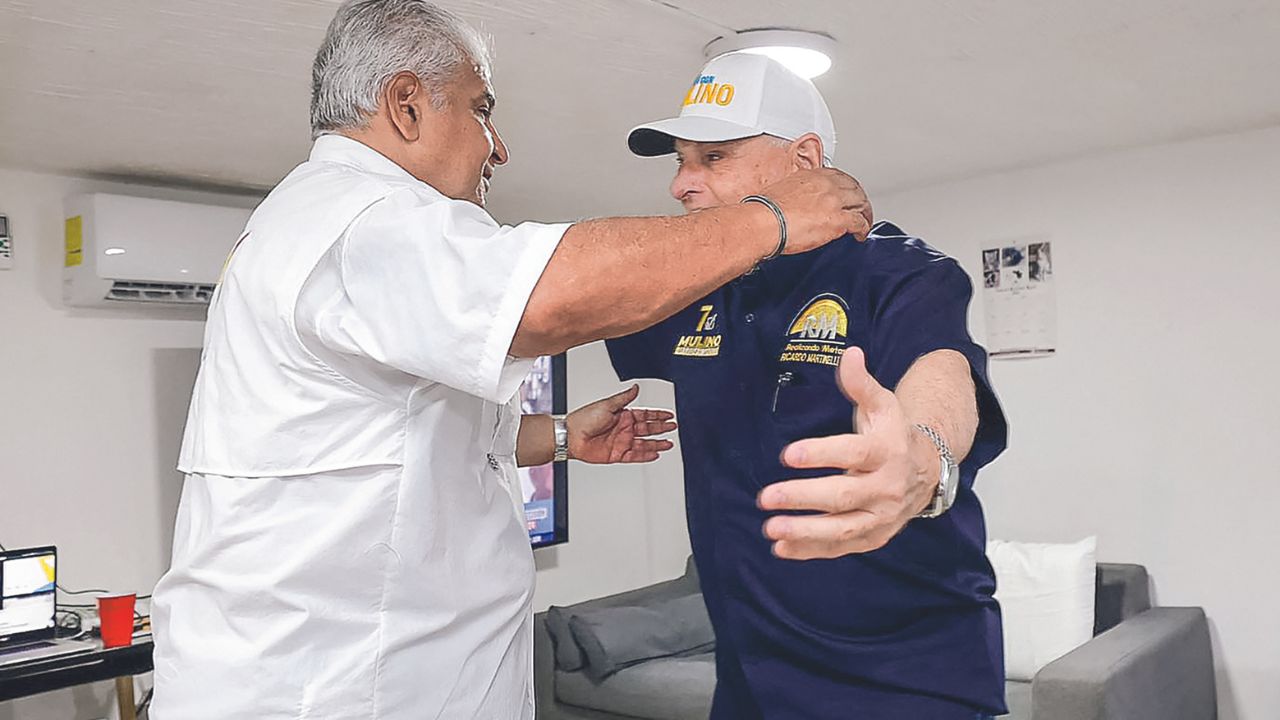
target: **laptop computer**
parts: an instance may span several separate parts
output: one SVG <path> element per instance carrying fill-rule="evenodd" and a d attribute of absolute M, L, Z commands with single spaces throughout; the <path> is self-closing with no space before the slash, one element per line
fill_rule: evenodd
<path fill-rule="evenodd" d="M 72 654 L 89 652 L 95 649 L 96 643 L 56 638 L 56 547 L 49 546 L 0 552 L 0 667 Z"/>

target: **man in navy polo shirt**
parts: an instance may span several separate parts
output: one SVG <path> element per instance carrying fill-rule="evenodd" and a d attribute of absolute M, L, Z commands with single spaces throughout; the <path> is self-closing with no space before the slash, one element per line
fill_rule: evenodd
<path fill-rule="evenodd" d="M 829 718 L 972 720 L 1005 712 L 1001 626 L 992 570 L 986 559 L 984 516 L 973 487 L 977 471 L 1004 450 L 1007 426 L 987 378 L 987 353 L 969 337 L 965 319 L 972 285 L 957 263 L 888 222 L 879 222 L 864 243 L 845 237 L 817 251 L 773 259 L 649 330 L 608 342 L 611 359 L 621 379 L 656 378 L 674 382 L 685 471 L 687 518 L 694 555 L 717 638 L 717 684 L 712 716 L 718 720 Z M 815 87 L 764 56 L 737 53 L 714 59 L 687 93 L 679 117 L 639 126 L 629 136 L 630 149 L 642 157 L 676 153 L 679 166 L 670 191 L 690 212 L 745 200 L 770 204 L 756 193 L 795 169 L 832 164 L 836 140 L 829 111 Z"/>

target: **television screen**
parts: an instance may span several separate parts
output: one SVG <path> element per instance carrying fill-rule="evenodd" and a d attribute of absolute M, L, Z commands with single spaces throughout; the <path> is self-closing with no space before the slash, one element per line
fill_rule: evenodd
<path fill-rule="evenodd" d="M 534 548 L 560 544 L 568 541 L 567 514 L 567 463 L 548 463 L 540 466 L 520 468 L 519 473 L 524 505 L 525 519 L 531 542 Z M 564 355 L 540 357 L 536 360 L 532 372 L 520 388 L 521 414 L 563 414 L 567 412 L 566 374 L 566 360 Z"/>

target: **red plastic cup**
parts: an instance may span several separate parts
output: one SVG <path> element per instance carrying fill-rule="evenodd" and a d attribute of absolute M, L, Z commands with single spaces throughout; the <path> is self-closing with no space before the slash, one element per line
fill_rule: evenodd
<path fill-rule="evenodd" d="M 99 596 L 98 601 L 101 634 L 104 648 L 122 647 L 131 645 L 133 632 L 136 594 L 125 594 L 123 595 Z"/>

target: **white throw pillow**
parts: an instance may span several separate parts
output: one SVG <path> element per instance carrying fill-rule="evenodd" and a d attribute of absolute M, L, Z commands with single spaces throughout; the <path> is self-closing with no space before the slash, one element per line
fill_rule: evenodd
<path fill-rule="evenodd" d="M 1002 608 L 1006 673 L 1009 680 L 1031 681 L 1041 668 L 1088 641 L 1092 637 L 1095 605 L 1096 537 L 1089 537 L 1076 543 L 1068 544 L 1023 543 L 992 540 L 988 542 L 987 553 L 995 571 L 997 585 L 995 596 Z"/>

